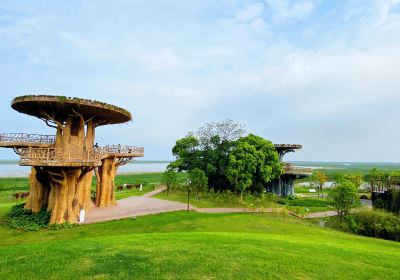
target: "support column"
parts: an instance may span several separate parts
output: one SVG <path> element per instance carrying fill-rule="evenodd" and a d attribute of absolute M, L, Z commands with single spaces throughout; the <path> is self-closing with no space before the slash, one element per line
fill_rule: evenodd
<path fill-rule="evenodd" d="M 39 167 L 32 167 L 31 172 L 29 176 L 29 195 L 27 201 L 24 208 L 30 210 L 35 213 L 39 212 L 44 206 L 48 204 L 48 200 L 50 191 L 49 179 L 47 173 Z"/>
<path fill-rule="evenodd" d="M 97 183 L 98 183 L 96 191 L 96 203 L 95 203 L 97 207 L 103 207 L 112 205 L 116 205 L 114 193 L 115 186 L 114 182 L 116 174 L 117 168 L 117 162 L 115 157 L 111 157 L 102 160 L 102 165 L 98 169 L 96 173 L 97 179 Z"/>

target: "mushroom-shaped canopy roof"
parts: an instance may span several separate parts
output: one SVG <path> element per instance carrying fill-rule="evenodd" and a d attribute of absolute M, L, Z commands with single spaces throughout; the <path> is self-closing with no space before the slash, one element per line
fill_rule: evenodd
<path fill-rule="evenodd" d="M 62 122 L 66 121 L 67 118 L 79 114 L 86 120 L 91 119 L 98 125 L 114 124 L 127 122 L 132 119 L 131 113 L 122 108 L 116 106 L 101 102 L 84 99 L 61 96 L 37 95 L 28 95 L 17 97 L 11 102 L 11 107 L 19 112 L 40 118 L 48 119 L 50 117 Z"/>
<path fill-rule="evenodd" d="M 293 150 L 302 149 L 302 145 L 298 144 L 275 144 L 275 146 L 276 150 L 281 151 L 289 150 Z"/>

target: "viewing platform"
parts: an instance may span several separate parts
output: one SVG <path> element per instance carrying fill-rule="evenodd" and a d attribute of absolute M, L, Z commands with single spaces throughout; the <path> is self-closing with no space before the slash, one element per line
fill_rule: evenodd
<path fill-rule="evenodd" d="M 56 135 L 41 135 L 37 134 L 17 133 L 2 133 L 0 136 L 0 147 L 18 148 L 37 147 L 44 147 L 42 148 L 54 146 L 56 138 Z"/>

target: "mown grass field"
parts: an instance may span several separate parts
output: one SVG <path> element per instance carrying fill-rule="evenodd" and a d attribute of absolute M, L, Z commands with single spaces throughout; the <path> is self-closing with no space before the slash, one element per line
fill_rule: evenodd
<path fill-rule="evenodd" d="M 266 214 L 206 214 L 182 211 L 102 223 L 78 226 L 68 230 L 43 230 L 35 232 L 18 231 L 5 224 L 4 217 L 14 203 L 9 197 L 9 193 L 21 187 L 0 188 L 0 279 L 400 279 L 400 243 L 358 236 L 321 227 L 312 222 L 293 217 L 284 213 Z M 146 183 L 145 192 L 153 189 L 153 183 L 161 181 L 161 173 L 152 174 L 136 174 L 120 179 L 116 185 L 126 183 Z M 203 207 L 221 207 L 228 206 L 212 200 L 199 200 Z M 116 194 L 117 196 L 136 195 L 138 191 L 134 189 Z M 185 202 L 186 197 L 182 193 L 176 200 Z M 4 183 L 9 185 L 16 182 L 12 180 Z"/>
<path fill-rule="evenodd" d="M 279 214 L 202 214 L 190 212 L 176 212 L 96 224 L 79 226 L 69 230 L 29 232 L 19 232 L 0 224 L 0 274 L 3 279 L 377 279 L 400 279 L 400 244 L 393 242 L 352 235 L 317 226 L 303 220 Z M 3 216 L 9 206 L 3 204 L 0 209 Z"/>
<path fill-rule="evenodd" d="M 121 199 L 126 197 L 138 195 L 142 195 L 147 192 L 154 190 L 155 187 L 160 184 L 162 177 L 162 173 L 143 173 L 141 174 L 127 174 L 117 175 L 115 181 L 115 186 L 117 187 L 124 184 L 143 184 L 143 191 L 141 192 L 134 188 L 130 190 L 116 191 L 116 199 Z M 12 194 L 16 192 L 25 192 L 29 190 L 28 182 L 28 178 L 0 178 L 0 203 L 5 203 L 13 201 Z M 178 182 L 185 182 L 187 175 L 184 173 L 178 173 Z M 96 182 L 95 183 L 96 178 L 94 176 L 92 184 L 92 189 L 95 190 Z"/>

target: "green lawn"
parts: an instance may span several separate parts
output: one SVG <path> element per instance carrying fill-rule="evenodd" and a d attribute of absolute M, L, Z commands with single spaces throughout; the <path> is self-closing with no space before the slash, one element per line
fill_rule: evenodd
<path fill-rule="evenodd" d="M 141 174 L 131 174 L 117 175 L 115 181 L 115 186 L 117 187 L 124 184 L 143 184 L 143 192 L 139 192 L 137 189 L 118 191 L 116 193 L 116 198 L 119 199 L 125 198 L 130 196 L 141 195 L 149 191 L 154 190 L 154 187 L 161 183 L 162 173 L 143 173 Z M 16 192 L 25 192 L 29 190 L 28 182 L 28 178 L 0 178 L 0 203 L 7 203 L 13 201 L 12 194 Z M 177 173 L 179 183 L 186 182 L 187 174 L 185 173 Z M 97 178 L 93 177 L 92 185 L 92 189 L 95 190 L 96 183 L 96 179 Z"/>
<path fill-rule="evenodd" d="M 286 204 L 287 209 L 298 214 L 305 214 L 307 208 L 309 213 L 311 213 L 334 210 L 334 208 L 329 205 L 328 201 L 324 198 L 296 198 L 295 200 L 283 199 L 279 199 L 280 203 L 275 203 L 266 200 L 261 203 L 262 207 L 267 208 L 275 207 L 276 208 L 282 208 Z M 249 208 L 250 206 L 257 207 L 253 197 L 244 201 L 241 203 L 239 199 L 234 196 L 224 200 L 223 197 L 215 197 L 213 196 L 203 197 L 198 200 L 196 200 L 193 193 L 190 194 L 190 204 L 196 207 L 203 208 Z M 165 192 L 156 195 L 155 198 L 186 203 L 187 203 L 187 192 L 179 191 L 173 191 L 168 194 Z"/>
<path fill-rule="evenodd" d="M 205 214 L 182 211 L 95 224 L 78 226 L 69 230 L 26 232 L 15 230 L 0 222 L 0 279 L 377 279 L 400 279 L 400 243 L 353 235 L 327 228 L 322 228 L 311 221 L 299 219 L 283 213 L 275 214 Z M 147 184 L 145 191 L 149 191 L 154 187 L 151 183 L 161 179 L 161 174 L 138 174 L 120 178 L 116 185 L 126 183 L 138 183 Z M 13 203 L 8 197 L 8 193 L 22 187 L 23 183 L 12 188 L 0 189 L 0 218 L 1 222 Z M 201 200 L 196 202 L 192 196 L 191 203 L 201 207 L 234 207 L 235 202 L 216 200 Z M 169 194 L 168 199 L 186 202 L 186 192 Z M 134 189 L 115 193 L 118 199 L 126 196 L 137 195 L 138 191 Z M 313 207 L 323 207 L 322 203 L 312 200 Z M 303 205 L 290 205 L 289 207 L 306 207 Z M 158 197 L 165 198 L 166 194 L 162 193 Z"/>
<path fill-rule="evenodd" d="M 143 185 L 142 190 L 143 191 L 138 191 L 140 190 L 136 188 L 128 189 L 124 188 L 123 190 L 116 190 L 115 192 L 115 196 L 116 200 L 118 200 L 129 197 L 134 196 L 138 196 L 143 195 L 151 191 L 155 190 L 156 186 L 157 185 Z"/>
<path fill-rule="evenodd" d="M 256 204 L 250 199 L 245 199 L 241 203 L 239 198 L 233 195 L 228 196 L 220 195 L 221 196 L 216 195 L 204 197 L 200 197 L 197 201 L 193 192 L 191 192 L 189 201 L 191 205 L 201 208 L 245 208 L 250 206 L 250 204 Z M 163 192 L 154 196 L 156 198 L 178 202 L 187 203 L 188 199 L 187 196 L 187 192 L 183 191 L 172 191 L 167 194 L 167 192 Z M 275 204 L 270 201 L 264 200 L 266 201 L 260 202 L 261 206 L 265 208 L 276 207 L 282 207 Z"/>
<path fill-rule="evenodd" d="M 162 173 L 158 172 L 156 173 L 149 173 L 135 174 L 131 174 L 117 175 L 115 181 L 115 186 L 126 184 L 151 184 L 153 185 L 160 184 L 162 176 Z M 178 182 L 183 183 L 181 182 L 186 182 L 187 174 L 185 173 L 177 173 L 178 181 Z M 95 178 L 93 178 L 93 180 L 92 185 L 95 186 Z"/>
<path fill-rule="evenodd" d="M 0 274 L 3 279 L 247 279 L 376 279 L 377 275 L 382 279 L 395 279 L 400 277 L 400 243 L 356 236 L 320 227 L 303 220 L 279 214 L 202 214 L 190 212 L 176 212 L 103 223 L 81 226 L 69 230 L 29 232 L 19 232 L 0 224 Z M 3 213 L 11 206 L 3 204 L 0 208 L 0 213 Z"/>

